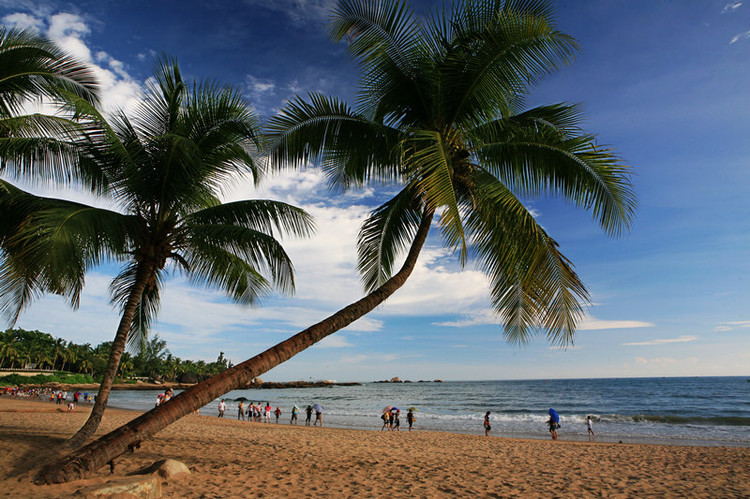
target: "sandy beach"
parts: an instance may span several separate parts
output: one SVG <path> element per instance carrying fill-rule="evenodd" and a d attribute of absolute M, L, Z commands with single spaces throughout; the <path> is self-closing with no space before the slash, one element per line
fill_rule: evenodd
<path fill-rule="evenodd" d="M 118 458 L 114 477 L 120 477 L 168 457 L 184 462 L 193 472 L 163 484 L 163 497 L 298 497 L 439 497 L 443 496 L 516 497 L 750 497 L 750 448 L 694 447 L 508 439 L 475 435 L 420 431 L 384 432 L 254 423 L 191 414 L 166 429 L 134 453 Z M 31 483 L 36 469 L 57 456 L 59 444 L 85 421 L 89 408 L 79 406 L 72 414 L 53 404 L 2 397 L 0 401 L 0 475 L 2 479 L 1 497 L 67 497 L 83 487 L 112 478 L 106 466 L 90 479 L 56 486 L 36 486 Z M 99 433 L 113 429 L 135 416 L 137 412 L 108 409 Z"/>

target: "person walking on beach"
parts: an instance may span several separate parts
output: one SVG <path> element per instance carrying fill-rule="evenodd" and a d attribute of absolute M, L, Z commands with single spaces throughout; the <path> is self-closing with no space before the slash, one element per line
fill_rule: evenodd
<path fill-rule="evenodd" d="M 223 418 L 225 410 L 226 410 L 226 404 L 223 398 L 221 400 L 218 406 L 218 412 L 219 412 L 218 416 L 219 418 Z"/>
<path fill-rule="evenodd" d="M 311 417 L 313 410 L 312 406 L 310 405 L 308 405 L 306 409 L 306 422 L 305 420 L 306 426 L 309 426 L 311 421 Z"/>
<path fill-rule="evenodd" d="M 407 416 L 408 428 L 409 426 L 408 431 L 412 431 L 412 426 L 415 419 L 414 412 L 413 414 L 413 409 L 408 409 Z"/>
<path fill-rule="evenodd" d="M 387 428 L 390 430 L 390 416 L 391 414 L 389 410 L 382 413 L 381 418 L 384 422 L 382 427 L 381 430 L 382 431 Z"/>
<path fill-rule="evenodd" d="M 393 429 L 396 431 L 400 431 L 400 410 L 396 410 L 395 417 L 393 423 Z"/>
<path fill-rule="evenodd" d="M 267 403 L 264 409 L 264 422 L 266 423 L 270 423 L 271 421 L 271 407 L 270 402 L 267 402 Z"/>
<path fill-rule="evenodd" d="M 240 420 L 240 419 L 244 421 L 245 419 L 244 403 L 241 399 L 238 406 L 238 412 L 237 419 Z"/>
<path fill-rule="evenodd" d="M 297 425 L 298 415 L 299 408 L 295 405 L 292 409 L 291 414 L 290 425 L 292 424 Z"/>
<path fill-rule="evenodd" d="M 490 411 L 487 411 L 484 417 L 484 422 L 485 436 L 489 436 L 489 433 L 491 429 L 490 418 Z"/>
<path fill-rule="evenodd" d="M 278 405 L 274 412 L 276 423 L 277 425 L 281 414 L 281 411 Z"/>
<path fill-rule="evenodd" d="M 594 438 L 595 434 L 593 430 L 593 422 L 590 415 L 588 415 L 586 420 L 587 424 L 587 430 L 589 439 Z"/>

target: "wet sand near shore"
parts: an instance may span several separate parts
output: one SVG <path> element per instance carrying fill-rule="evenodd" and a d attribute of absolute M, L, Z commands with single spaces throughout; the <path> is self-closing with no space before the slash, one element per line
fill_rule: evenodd
<path fill-rule="evenodd" d="M 163 497 L 254 497 L 446 497 L 451 496 L 510 497 L 750 497 L 750 448 L 702 447 L 513 439 L 424 431 L 384 432 L 254 423 L 211 417 L 189 415 L 142 444 L 140 450 L 117 458 L 114 477 L 120 477 L 167 457 L 184 462 L 193 472 L 164 484 Z M 84 423 L 90 407 L 80 405 L 72 414 L 52 403 L 0 397 L 0 497 L 68 497 L 81 488 L 113 477 L 105 466 L 92 478 L 62 485 L 36 486 L 31 481 L 38 468 L 58 456 L 60 444 Z M 108 408 L 99 433 L 112 430 L 140 413 Z"/>

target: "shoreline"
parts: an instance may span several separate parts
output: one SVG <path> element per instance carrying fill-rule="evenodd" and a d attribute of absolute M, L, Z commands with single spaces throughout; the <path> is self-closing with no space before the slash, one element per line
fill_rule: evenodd
<path fill-rule="evenodd" d="M 168 457 L 184 462 L 192 472 L 164 485 L 162 497 L 233 497 L 257 492 L 272 496 L 333 497 L 362 495 L 367 496 L 412 497 L 546 495 L 561 496 L 627 495 L 636 496 L 747 497 L 750 493 L 750 449 L 727 447 L 686 447 L 667 445 L 487 438 L 483 436 L 429 431 L 376 432 L 363 430 L 249 423 L 231 419 L 188 415 L 145 442 L 140 450 L 117 458 L 115 477 L 119 477 Z M 60 455 L 55 450 L 84 422 L 89 412 L 84 405 L 70 413 L 46 402 L 1 397 L 0 402 L 0 472 L 5 494 L 18 497 L 58 497 L 71 495 L 84 486 L 110 479 L 107 466 L 97 471 L 91 479 L 53 486 L 35 486 L 30 481 L 37 469 Z M 108 408 L 97 436 L 115 428 L 143 412 Z"/>

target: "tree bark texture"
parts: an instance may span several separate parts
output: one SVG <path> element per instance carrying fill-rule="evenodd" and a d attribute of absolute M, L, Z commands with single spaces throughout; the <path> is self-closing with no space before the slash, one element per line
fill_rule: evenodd
<path fill-rule="evenodd" d="M 381 286 L 361 299 L 347 306 L 320 322 L 313 325 L 260 354 L 184 391 L 169 401 L 136 418 L 130 422 L 67 456 L 59 462 L 44 467 L 34 479 L 37 484 L 62 483 L 85 477 L 127 451 L 138 447 L 141 443 L 180 418 L 200 408 L 231 390 L 247 386 L 250 381 L 367 314 L 383 302 L 404 284 L 413 270 L 430 228 L 434 212 L 427 209 L 408 254 L 400 270 Z"/>
<path fill-rule="evenodd" d="M 101 421 L 118 368 L 121 358 L 126 346 L 128 336 L 130 332 L 135 312 L 146 288 L 148 280 L 148 271 L 140 268 L 137 277 L 129 296 L 113 342 L 108 364 L 105 372 L 93 407 L 90 416 L 81 428 L 66 443 L 72 448 L 78 448 L 91 436 L 96 432 Z"/>

